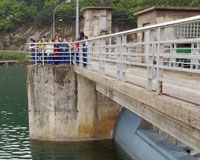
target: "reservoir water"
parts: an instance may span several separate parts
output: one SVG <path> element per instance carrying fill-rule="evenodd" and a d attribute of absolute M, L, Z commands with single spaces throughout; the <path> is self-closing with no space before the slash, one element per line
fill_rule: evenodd
<path fill-rule="evenodd" d="M 16 160 L 20 159 L 47 160 L 132 160 L 114 141 L 110 140 L 101 141 L 79 142 L 46 142 L 30 141 L 29 137 L 28 120 L 28 105 L 27 101 L 26 80 L 26 67 L 22 66 L 11 66 L 7 67 L 0 67 L 0 160 L 9 159 Z"/>

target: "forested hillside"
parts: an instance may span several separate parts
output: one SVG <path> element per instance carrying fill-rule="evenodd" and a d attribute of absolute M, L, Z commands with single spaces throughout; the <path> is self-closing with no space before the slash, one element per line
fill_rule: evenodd
<path fill-rule="evenodd" d="M 33 23 L 41 25 L 52 25 L 52 15 L 54 7 L 60 3 L 64 3 L 57 9 L 57 18 L 62 18 L 66 22 L 70 22 L 75 19 L 75 14 L 76 0 L 71 0 L 71 3 L 65 3 L 63 2 L 67 0 L 0 0 L 0 32 L 4 32 L 11 31 L 19 26 L 19 25 L 32 22 Z M 200 0 L 80 0 L 80 8 L 87 6 L 111 6 L 115 9 L 113 12 L 113 21 L 115 22 L 120 21 L 127 24 L 135 24 L 137 19 L 132 15 L 136 12 L 152 6 L 181 6 L 200 7 Z"/>

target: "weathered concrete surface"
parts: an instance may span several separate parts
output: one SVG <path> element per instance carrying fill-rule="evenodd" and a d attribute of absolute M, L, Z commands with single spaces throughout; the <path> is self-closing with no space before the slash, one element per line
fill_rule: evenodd
<path fill-rule="evenodd" d="M 101 94 L 96 92 L 96 84 L 93 82 L 85 78 L 80 75 L 77 75 L 78 89 L 78 101 L 77 108 L 79 112 L 79 122 L 78 127 L 79 137 L 84 138 L 92 138 L 97 139 L 112 138 L 113 132 L 120 110 L 121 106 L 110 99 L 106 97 Z"/>
<path fill-rule="evenodd" d="M 77 121 L 78 117 L 78 112 L 76 106 L 76 98 L 75 94 L 76 90 L 76 77 L 71 67 L 53 66 L 55 67 L 49 66 L 28 66 L 28 89 L 29 111 L 29 115 L 30 137 L 31 139 L 48 140 L 60 140 L 74 138 L 78 136 L 76 126 Z"/>
<path fill-rule="evenodd" d="M 110 98 L 143 118 L 157 127 L 193 148 L 200 151 L 200 106 L 187 102 L 182 101 L 178 99 L 163 95 L 157 95 L 153 92 L 149 92 L 145 89 L 129 83 L 123 82 L 107 76 L 103 76 L 95 72 L 76 66 L 74 66 L 75 72 L 95 82 L 96 83 L 102 85 L 106 89 L 105 94 Z"/>
<path fill-rule="evenodd" d="M 73 71 L 72 67 L 60 66 L 41 66 L 28 66 L 28 89 L 29 111 L 29 118 L 30 138 L 38 140 L 65 141 L 79 140 L 98 139 L 112 138 L 113 129 L 115 125 L 120 110 L 120 106 L 108 98 L 101 98 L 104 96 L 96 92 L 96 88 L 95 83 L 79 75 L 77 76 Z"/>
<path fill-rule="evenodd" d="M 184 8 L 178 7 L 153 7 L 137 13 L 134 15 L 138 16 L 138 28 L 150 25 L 152 25 L 167 22 L 176 20 L 190 17 L 199 15 L 200 13 L 200 12 L 199 8 L 190 8 L 182 7 Z M 165 29 L 166 37 L 164 37 L 168 40 L 176 39 L 175 33 L 175 29 L 172 27 Z M 138 42 L 141 42 L 142 38 L 142 34 L 138 34 Z"/>
<path fill-rule="evenodd" d="M 112 12 L 111 14 L 112 8 L 108 7 L 86 7 L 81 9 L 83 13 L 84 21 L 84 33 L 90 38 L 100 36 L 100 35 L 111 34 L 112 26 Z"/>

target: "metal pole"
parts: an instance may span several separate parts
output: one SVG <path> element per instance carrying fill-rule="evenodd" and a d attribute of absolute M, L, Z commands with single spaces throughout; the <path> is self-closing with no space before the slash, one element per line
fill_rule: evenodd
<path fill-rule="evenodd" d="M 53 12 L 53 25 L 52 34 L 52 38 L 54 38 L 55 32 L 55 13 L 56 7 Z"/>
<path fill-rule="evenodd" d="M 76 0 L 76 38 L 78 38 L 79 34 L 79 0 Z"/>
<path fill-rule="evenodd" d="M 55 22 L 56 24 L 55 19 L 56 10 L 58 7 L 59 6 L 63 3 L 59 4 L 55 7 L 55 8 L 53 12 L 53 24 L 52 35 L 54 38 L 55 34 Z M 70 0 L 66 0 L 65 3 L 70 3 L 72 1 Z"/>
<path fill-rule="evenodd" d="M 52 35 L 53 33 L 53 39 L 55 35 L 55 22 L 56 24 L 55 19 L 56 9 L 62 4 L 60 4 L 56 6 L 53 12 L 53 31 Z"/>

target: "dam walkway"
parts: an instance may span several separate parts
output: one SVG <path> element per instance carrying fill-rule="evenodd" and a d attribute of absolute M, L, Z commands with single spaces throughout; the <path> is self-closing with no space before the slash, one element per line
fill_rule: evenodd
<path fill-rule="evenodd" d="M 76 73 L 96 83 L 96 90 L 144 119 L 165 132 L 194 149 L 200 152 L 200 61 L 200 16 L 189 18 L 145 27 L 103 36 L 72 43 L 67 43 L 68 49 L 60 48 L 60 54 L 53 54 L 58 47 L 55 43 L 33 43 L 29 45 L 36 47 L 30 51 L 30 60 L 36 65 L 59 65 L 73 65 L 73 68 Z M 51 44 L 50 51 L 54 45 L 54 51 L 49 52 L 48 48 Z M 37 48 L 41 44 L 43 48 Z M 65 44 L 63 41 L 59 44 Z"/>

